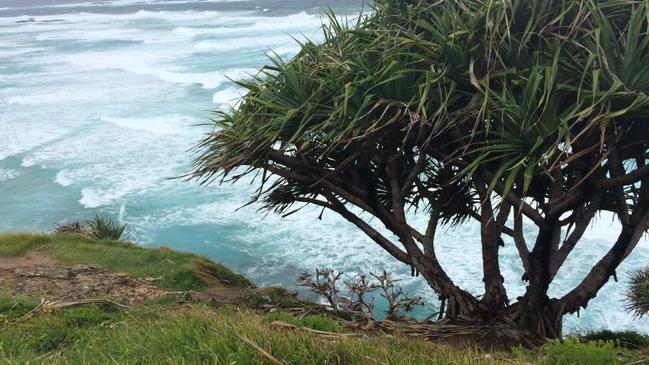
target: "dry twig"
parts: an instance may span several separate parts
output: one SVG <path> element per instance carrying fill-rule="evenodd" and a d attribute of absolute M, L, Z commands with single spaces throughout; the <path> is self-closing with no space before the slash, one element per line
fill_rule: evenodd
<path fill-rule="evenodd" d="M 284 363 L 279 360 L 259 346 L 249 339 L 243 336 L 238 334 L 235 331 L 234 335 L 249 346 L 256 350 L 265 357 L 270 360 L 277 365 L 285 365 Z"/>

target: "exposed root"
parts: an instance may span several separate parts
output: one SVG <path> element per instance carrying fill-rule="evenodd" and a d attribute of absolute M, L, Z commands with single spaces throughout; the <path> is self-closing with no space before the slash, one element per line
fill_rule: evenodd
<path fill-rule="evenodd" d="M 542 341 L 517 328 L 517 323 L 507 316 L 490 322 L 481 322 L 476 319 L 462 316 L 452 319 L 447 318 L 439 321 L 417 321 L 413 319 L 383 320 L 375 320 L 345 312 L 335 311 L 327 306 L 314 304 L 298 308 L 271 308 L 269 312 L 281 311 L 289 313 L 300 319 L 312 314 L 327 315 L 334 318 L 344 327 L 356 333 L 379 334 L 389 335 L 396 334 L 428 340 L 458 343 L 471 343 L 486 347 L 497 348 L 506 348 L 521 344 L 527 347 L 533 347 Z M 275 324 L 289 329 L 296 326 L 275 322 Z"/>

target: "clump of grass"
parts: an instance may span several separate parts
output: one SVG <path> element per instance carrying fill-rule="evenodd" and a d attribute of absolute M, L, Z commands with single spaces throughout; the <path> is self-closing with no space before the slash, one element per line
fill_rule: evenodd
<path fill-rule="evenodd" d="M 630 349 L 638 349 L 649 346 L 649 336 L 633 331 L 620 331 L 600 330 L 602 331 L 590 332 L 581 336 L 582 341 L 605 341 L 614 343 L 618 346 Z"/>
<path fill-rule="evenodd" d="M 0 323 L 11 321 L 19 318 L 23 316 L 36 307 L 35 301 L 30 298 L 24 297 L 18 297 L 10 296 L 4 293 L 0 289 Z"/>
<path fill-rule="evenodd" d="M 97 215 L 94 218 L 83 223 L 75 222 L 68 222 L 57 226 L 55 233 L 60 235 L 69 234 L 77 234 L 91 238 L 102 239 L 119 240 L 122 236 L 127 225 L 125 224 L 121 224 L 108 217 L 104 217 Z"/>
<path fill-rule="evenodd" d="M 582 343 L 577 338 L 570 338 L 562 342 L 557 341 L 546 345 L 544 349 L 548 355 L 544 364 L 551 365 L 615 365 L 620 363 L 614 343 L 609 341 L 594 341 Z"/>
<path fill-rule="evenodd" d="M 127 225 L 118 223 L 109 218 L 103 217 L 96 215 L 93 219 L 86 222 L 85 224 L 88 228 L 92 237 L 99 239 L 119 240 L 123 234 L 124 231 Z"/>
<path fill-rule="evenodd" d="M 628 302 L 627 309 L 634 313 L 636 316 L 641 317 L 649 313 L 649 268 L 631 274 L 629 289 L 626 294 Z"/>

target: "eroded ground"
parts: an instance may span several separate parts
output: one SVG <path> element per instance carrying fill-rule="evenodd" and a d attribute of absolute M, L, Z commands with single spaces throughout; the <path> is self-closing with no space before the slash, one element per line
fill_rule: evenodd
<path fill-rule="evenodd" d="M 65 265 L 43 252 L 35 251 L 18 258 L 0 258 L 0 286 L 15 296 L 22 295 L 50 300 L 71 300 L 97 298 L 114 298 L 125 304 L 135 304 L 140 302 L 165 296 L 171 294 L 147 282 L 156 278 L 134 278 L 126 274 L 110 272 L 100 266 L 90 265 Z"/>

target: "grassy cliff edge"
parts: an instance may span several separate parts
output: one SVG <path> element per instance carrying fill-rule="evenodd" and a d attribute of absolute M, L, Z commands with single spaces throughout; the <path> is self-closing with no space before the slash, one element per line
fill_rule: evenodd
<path fill-rule="evenodd" d="M 204 257 L 163 248 L 152 249 L 121 241 L 95 240 L 76 235 L 18 234 L 0 234 L 0 276 L 3 272 L 1 263 L 17 262 L 34 253 L 50 258 L 57 265 L 98 265 L 111 272 L 124 273 L 138 280 L 146 279 L 171 295 L 124 308 L 91 304 L 55 310 L 31 312 L 38 306 L 38 298 L 10 295 L 11 287 L 0 287 L 0 363 L 17 363 L 80 364 L 87 363 L 260 364 L 499 364 L 503 363 L 592 364 L 613 364 L 642 356 L 639 351 L 622 353 L 610 343 L 579 344 L 569 341 L 564 344 L 553 344 L 539 351 L 488 352 L 471 348 L 459 350 L 446 346 L 398 335 L 372 335 L 348 332 L 333 319 L 320 315 L 312 315 L 299 319 L 287 313 L 262 313 L 244 305 L 217 305 L 191 300 L 190 292 L 206 292 L 225 289 L 250 293 L 254 286 L 248 279 Z"/>

